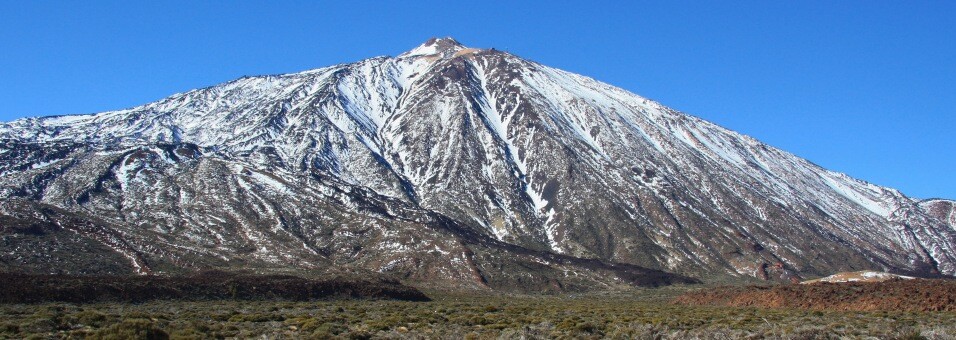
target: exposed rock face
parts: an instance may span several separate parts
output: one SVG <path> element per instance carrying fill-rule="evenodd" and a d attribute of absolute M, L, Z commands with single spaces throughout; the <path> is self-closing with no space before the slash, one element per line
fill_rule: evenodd
<path fill-rule="evenodd" d="M 617 88 L 492 49 L 470 49 L 446 37 L 434 40 L 396 57 L 381 57 L 292 74 L 246 78 L 180 94 L 136 108 L 97 114 L 24 119 L 0 125 L 0 211 L 5 219 L 0 264 L 10 268 L 45 268 L 36 257 L 57 253 L 48 238 L 69 249 L 87 249 L 101 270 L 171 271 L 193 267 L 308 268 L 348 266 L 398 274 L 413 280 L 496 287 L 531 285 L 550 287 L 615 285 L 626 280 L 655 285 L 684 280 L 655 269 L 703 278 L 759 278 L 788 280 L 870 268 L 913 274 L 956 274 L 956 228 L 932 208 L 891 189 L 855 180 L 749 138 Z M 23 232 L 23 225 L 37 225 L 37 233 Z M 72 273 L 86 269 L 58 268 Z"/>

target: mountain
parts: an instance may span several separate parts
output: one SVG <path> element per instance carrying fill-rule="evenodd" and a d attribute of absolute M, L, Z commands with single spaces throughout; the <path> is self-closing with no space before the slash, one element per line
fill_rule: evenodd
<path fill-rule="evenodd" d="M 750 138 L 604 83 L 536 63 L 499 50 L 467 48 L 451 38 L 433 39 L 396 57 L 380 57 L 292 74 L 252 77 L 178 94 L 139 107 L 97 114 L 23 119 L 0 125 L 0 215 L 4 229 L 0 247 L 0 267 L 43 272 L 172 272 L 208 268 L 252 268 L 262 270 L 308 270 L 333 267 L 389 273 L 412 281 L 495 288 L 528 286 L 558 289 L 684 282 L 758 279 L 791 280 L 866 269 L 921 275 L 956 275 L 956 226 L 937 204 L 921 202 L 894 190 L 850 178 Z"/>

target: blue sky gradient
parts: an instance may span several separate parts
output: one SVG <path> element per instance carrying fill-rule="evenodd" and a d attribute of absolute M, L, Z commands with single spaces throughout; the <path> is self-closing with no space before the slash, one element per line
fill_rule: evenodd
<path fill-rule="evenodd" d="M 125 1 L 1 1 L 0 14 L 0 121 L 30 116 L 100 112 L 140 105 L 173 94 L 249 75 L 295 72 L 382 55 L 396 55 L 434 36 L 453 36 L 467 46 L 498 48 L 555 67 L 593 77 L 756 138 L 821 165 L 881 185 L 894 187 L 911 196 L 956 198 L 956 144 L 952 135 L 956 120 L 956 1 L 855 1 L 825 2 L 745 1 L 723 2 L 691 1 L 544 1 L 540 2 L 362 1 L 161 1 L 133 4 Z"/>

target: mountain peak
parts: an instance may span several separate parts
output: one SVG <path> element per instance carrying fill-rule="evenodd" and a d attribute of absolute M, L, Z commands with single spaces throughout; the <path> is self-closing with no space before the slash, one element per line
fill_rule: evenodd
<path fill-rule="evenodd" d="M 406 57 L 419 56 L 436 56 L 447 57 L 467 48 L 453 38 L 449 37 L 437 38 L 433 37 L 426 41 L 426 42 L 411 50 L 400 55 Z"/>
<path fill-rule="evenodd" d="M 545 287 L 611 287 L 619 283 L 687 282 L 647 267 L 721 280 L 747 276 L 785 282 L 866 268 L 912 275 L 956 275 L 956 203 L 939 200 L 920 203 L 894 190 L 850 178 L 701 119 L 686 115 L 608 84 L 489 49 L 467 48 L 451 38 L 432 39 L 396 58 L 374 58 L 288 75 L 253 77 L 174 95 L 139 107 L 91 115 L 20 120 L 0 126 L 0 235 L 15 234 L 16 242 L 0 242 L 0 268 L 44 272 L 73 268 L 83 274 L 121 270 L 144 273 L 154 269 L 187 271 L 202 268 L 309 270 L 321 268 L 368 270 L 450 287 L 521 287 L 528 283 Z"/>

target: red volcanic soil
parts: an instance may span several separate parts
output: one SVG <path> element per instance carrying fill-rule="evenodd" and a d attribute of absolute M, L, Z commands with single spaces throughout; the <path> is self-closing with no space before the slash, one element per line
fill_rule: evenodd
<path fill-rule="evenodd" d="M 956 311 L 956 280 L 931 280 L 916 279 L 912 280 L 892 280 L 883 282 L 865 283 L 854 282 L 848 283 L 823 283 L 768 286 L 722 287 L 703 289 L 686 293 L 675 299 L 674 304 L 770 308 L 789 308 L 819 310 L 854 311 L 947 311 L 952 312 Z"/>

